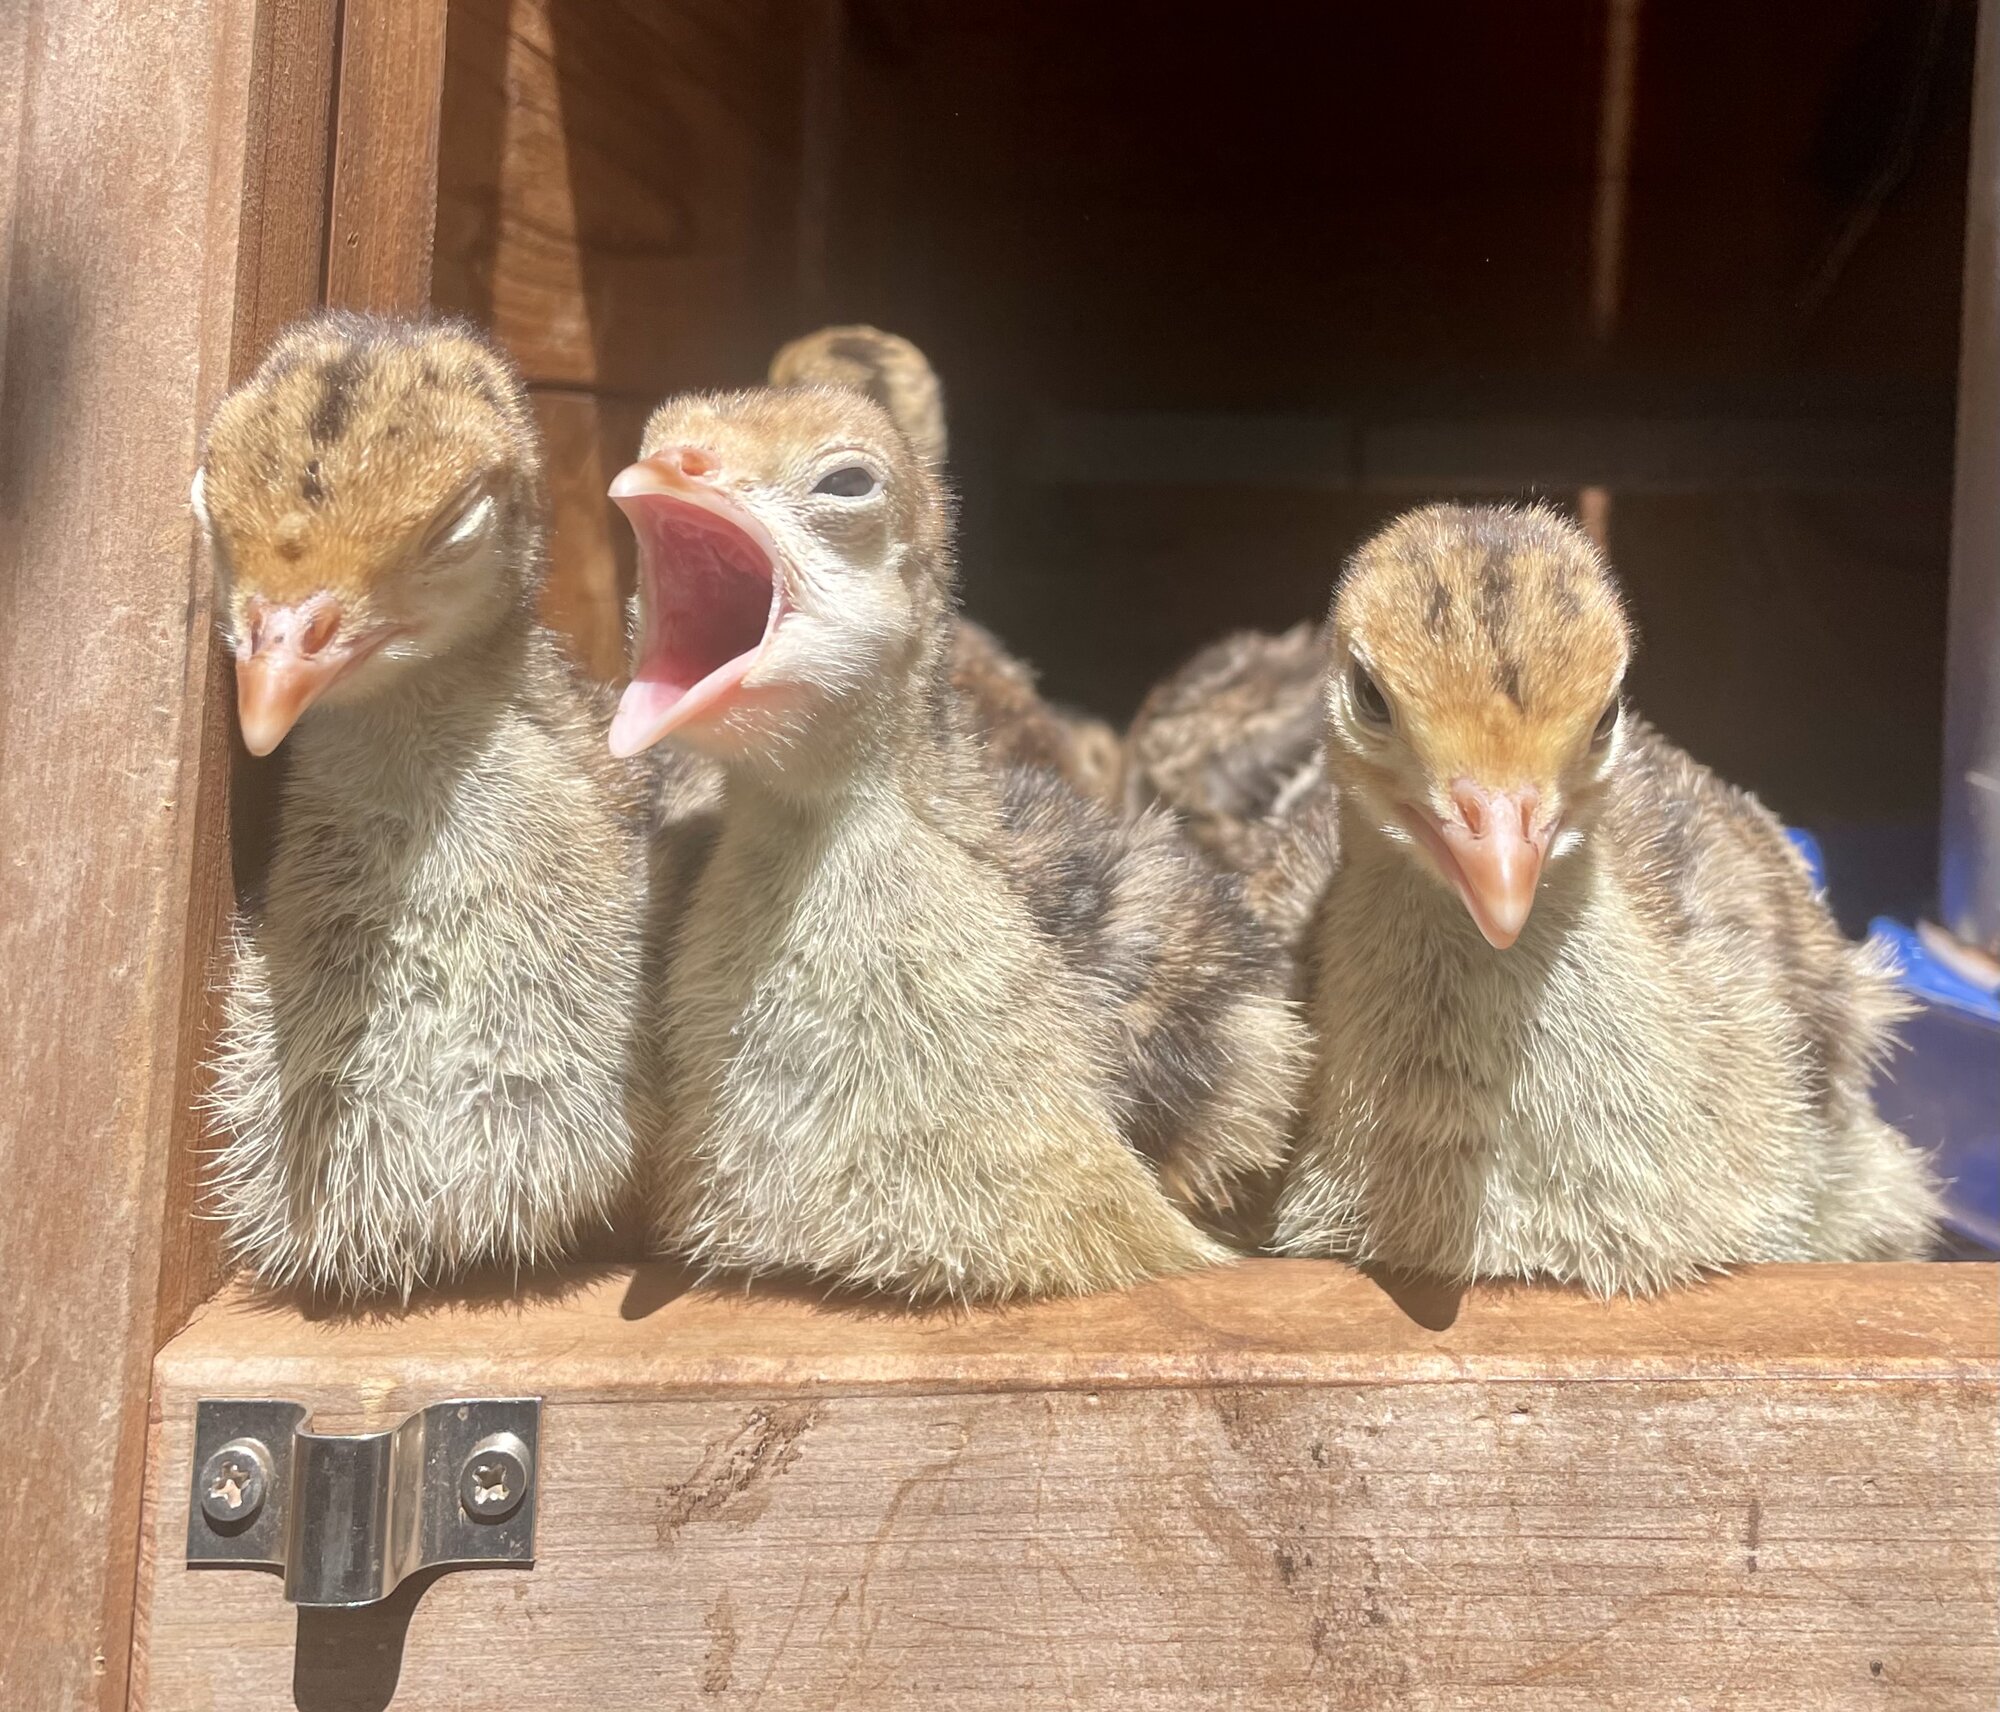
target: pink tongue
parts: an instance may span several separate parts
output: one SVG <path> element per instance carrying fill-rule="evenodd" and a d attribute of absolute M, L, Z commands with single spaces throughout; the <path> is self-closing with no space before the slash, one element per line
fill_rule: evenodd
<path fill-rule="evenodd" d="M 636 754 L 646 747 L 652 732 L 670 708 L 680 699 L 681 691 L 670 685 L 636 678 L 625 690 L 608 734 L 608 742 L 612 755 L 622 759 Z"/>
<path fill-rule="evenodd" d="M 651 596 L 633 678 L 623 697 L 607 738 L 613 754 L 623 758 L 637 753 L 658 739 L 662 725 L 685 701 L 689 717 L 711 707 L 740 676 L 764 637 L 773 599 L 771 576 L 761 551 L 736 527 L 684 503 L 639 499 L 625 505 L 641 545 L 639 573 Z"/>

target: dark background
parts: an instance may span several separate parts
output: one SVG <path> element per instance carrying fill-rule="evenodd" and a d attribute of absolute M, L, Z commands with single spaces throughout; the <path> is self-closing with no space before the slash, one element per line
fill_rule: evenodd
<path fill-rule="evenodd" d="M 858 0 L 846 8 L 825 176 L 827 246 L 809 320 L 867 319 L 918 340 L 945 377 L 962 507 L 965 603 L 1038 663 L 1051 694 L 1123 720 L 1155 678 L 1220 630 L 1320 615 L 1343 554 L 1394 512 L 1428 498 L 1539 494 L 1570 504 L 1582 482 L 1606 486 L 1609 542 L 1643 635 L 1632 684 L 1641 707 L 1698 756 L 1828 838 L 1846 914 L 1926 905 L 1934 866 L 1950 481 L 1973 8 L 1962 0 L 1648 0 L 1638 9 L 1620 290 L 1601 332 L 1591 303 L 1611 7 L 1599 0 L 1318 7 Z"/>
<path fill-rule="evenodd" d="M 1435 0 L 1422 4 L 1190 5 L 1160 0 L 456 0 L 448 32 L 434 300 L 494 328 L 523 364 L 550 448 L 555 566 L 543 610 L 594 672 L 621 670 L 630 541 L 602 495 L 666 394 L 757 381 L 779 342 L 828 321 L 865 320 L 915 338 L 943 374 L 952 421 L 966 605 L 1039 666 L 1049 693 L 1122 722 L 1156 679 L 1222 631 L 1318 617 L 1345 554 L 1395 512 L 1428 499 L 1541 496 L 1568 506 L 1590 487 L 1643 636 L 1632 684 L 1639 705 L 1696 755 L 1825 838 L 1843 920 L 1933 908 L 1956 359 L 1970 104 L 1973 0 Z"/>

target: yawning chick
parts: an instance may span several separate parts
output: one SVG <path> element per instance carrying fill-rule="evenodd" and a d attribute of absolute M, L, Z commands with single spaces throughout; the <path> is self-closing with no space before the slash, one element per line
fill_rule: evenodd
<path fill-rule="evenodd" d="M 949 674 L 952 590 L 948 509 L 936 479 L 878 407 L 856 394 L 812 388 L 673 401 L 647 425 L 643 457 L 612 486 L 639 539 L 639 623 L 633 675 L 610 739 L 622 756 L 669 737 L 723 766 L 722 830 L 685 918 L 668 984 L 672 1130 L 660 1209 L 662 1240 L 705 1264 L 755 1271 L 789 1269 L 920 1297 L 980 1298 L 1086 1291 L 1205 1263 L 1221 1255 L 1169 1201 L 1135 1147 L 1190 1196 L 1221 1203 L 1233 1179 L 1276 1163 L 1303 1050 L 1276 949 L 1258 939 L 1228 883 L 1203 871 L 1156 820 L 1128 833 L 1045 773 L 1001 774 L 972 733 Z"/>
<path fill-rule="evenodd" d="M 1929 1244 L 1935 1192 L 1921 1157 L 1871 1110 L 1868 1081 L 1899 1007 L 1884 971 L 1840 935 L 1778 823 L 1750 797 L 1714 778 L 1622 706 L 1629 629 L 1611 578 L 1586 535 L 1551 510 L 1440 506 L 1408 514 L 1361 549 L 1335 592 L 1326 757 L 1340 799 L 1341 861 L 1309 931 L 1310 1013 L 1320 1041 L 1303 1134 L 1280 1201 L 1276 1245 L 1457 1278 L 1546 1274 L 1603 1293 L 1646 1292 L 1749 1261 L 1916 1258 Z"/>
<path fill-rule="evenodd" d="M 266 1278 L 349 1294 L 400 1291 L 480 1263 L 538 1263 L 608 1213 L 630 1176 L 634 1127 L 652 1123 L 643 1091 L 627 1085 L 644 895 L 640 782 L 603 756 L 600 726 L 531 607 L 544 562 L 541 464 L 527 398 L 504 360 L 466 328 L 329 313 L 293 327 L 214 418 L 193 497 L 211 548 L 246 744 L 259 755 L 285 742 L 290 756 L 266 898 L 240 926 L 213 1104 L 222 1138 L 215 1187 L 233 1250 Z"/>
<path fill-rule="evenodd" d="M 1053 768 L 1088 797 L 1116 807 L 1123 789 L 1124 747 L 1117 733 L 1103 721 L 1049 704 L 1038 691 L 1034 672 L 984 627 L 960 617 L 953 640 L 950 673 L 966 704 L 975 729 L 1000 763 Z M 908 340 L 866 325 L 830 326 L 786 344 L 773 359 L 768 376 L 774 388 L 820 385 L 860 392 L 884 408 L 920 458 L 941 468 L 948 450 L 942 385 L 924 353 Z"/>

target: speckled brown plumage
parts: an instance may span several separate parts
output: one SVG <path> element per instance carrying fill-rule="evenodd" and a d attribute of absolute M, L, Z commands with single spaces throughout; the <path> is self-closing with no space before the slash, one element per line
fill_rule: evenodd
<path fill-rule="evenodd" d="M 1291 944 L 1302 925 L 1305 910 L 1330 872 L 1337 834 L 1321 754 L 1327 638 L 1323 628 L 1302 623 L 1279 635 L 1241 631 L 1207 646 L 1149 693 L 1128 733 L 1125 796 L 1131 810 L 1157 804 L 1173 814 L 1194 844 L 1224 870 L 1244 876 L 1252 907 Z"/>
<path fill-rule="evenodd" d="M 659 1123 L 647 1082 L 631 1073 L 645 886 L 643 783 L 604 754 L 598 713 L 531 609 L 543 562 L 540 458 L 524 393 L 503 358 L 465 327 L 328 314 L 291 329 L 213 422 L 195 497 L 213 550 L 225 627 L 247 686 L 280 649 L 291 672 L 344 648 L 355 663 L 308 705 L 264 722 L 290 754 L 266 896 L 239 921 L 212 1104 L 219 1145 L 212 1182 L 233 1253 L 266 1278 L 352 1295 L 397 1292 L 477 1266 L 537 1264 L 608 1221 L 631 1181 L 635 1137 Z"/>
<path fill-rule="evenodd" d="M 1123 747 L 1114 731 L 1101 721 L 1059 709 L 1040 696 L 1032 670 L 982 626 L 961 616 L 954 627 L 950 665 L 951 681 L 963 700 L 971 726 L 998 766 L 1042 768 L 1054 771 L 1079 792 L 1097 802 L 1115 806 L 1122 792 Z"/>
<path fill-rule="evenodd" d="M 949 453 L 943 386 L 932 364 L 918 346 L 901 336 L 864 324 L 826 326 L 787 343 L 773 356 L 767 376 L 771 387 L 823 386 L 860 392 L 884 409 L 920 459 L 941 468 Z"/>
<path fill-rule="evenodd" d="M 951 679 L 965 698 L 974 728 L 999 764 L 1054 768 L 1088 797 L 1115 806 L 1121 800 L 1124 744 L 1107 723 L 1071 709 L 1054 707 L 1040 695 L 1033 670 L 986 628 L 961 617 L 953 641 Z M 883 407 L 920 457 L 941 469 L 948 451 L 943 388 L 923 351 L 906 339 L 863 324 L 823 328 L 785 345 L 771 361 L 770 383 L 779 388 L 816 384 L 858 391 Z"/>
<path fill-rule="evenodd" d="M 680 933 L 668 983 L 666 1048 L 673 1064 L 673 1123 L 659 1205 L 663 1240 L 710 1266 L 788 1270 L 923 1297 L 977 1298 L 1090 1290 L 1211 1261 L 1221 1254 L 1160 1191 L 1160 1175 L 1192 1199 L 1225 1200 L 1234 1178 L 1278 1160 L 1303 1047 L 1279 960 L 1219 878 L 1205 872 L 1157 819 L 1126 830 L 1045 770 L 996 768 L 952 682 L 950 520 L 935 479 L 874 405 L 848 393 L 797 389 L 675 401 L 656 414 L 623 499 L 642 535 L 641 572 L 657 606 L 705 598 L 707 571 L 681 565 L 679 541 L 733 519 L 732 575 L 756 575 L 743 542 L 759 542 L 776 593 L 739 688 L 685 713 L 647 686 L 711 671 L 707 659 L 679 662 L 665 633 L 641 633 L 632 731 L 664 730 L 724 767 L 720 831 Z"/>
<path fill-rule="evenodd" d="M 1872 1111 L 1868 1082 L 1899 1006 L 1891 981 L 1870 953 L 1843 940 L 1779 825 L 1753 798 L 1717 779 L 1618 704 L 1630 636 L 1611 576 L 1585 535 L 1552 510 L 1441 506 L 1409 514 L 1360 549 L 1336 592 L 1327 698 L 1327 767 L 1340 796 L 1341 866 L 1317 905 L 1306 942 L 1310 1018 L 1319 1038 L 1301 1138 L 1278 1210 L 1276 1245 L 1451 1276 L 1553 1275 L 1604 1293 L 1649 1291 L 1749 1261 L 1910 1258 L 1926 1252 L 1936 1195 L 1923 1159 Z"/>
<path fill-rule="evenodd" d="M 1274 934 L 1260 929 L 1237 880 L 1196 859 L 1169 818 L 1152 811 L 1121 821 L 1044 769 L 1014 768 L 1002 780 L 1002 811 L 1009 837 L 999 852 L 1040 928 L 1090 981 L 1117 1025 L 1116 1077 L 1124 1134 L 1156 1167 L 1174 1199 L 1207 1219 L 1225 1218 L 1277 1159 L 1273 1141 L 1290 1128 L 1286 1103 L 1294 1093 L 1273 1046 L 1289 1034 L 1278 999 L 1292 984 L 1292 963 Z"/>

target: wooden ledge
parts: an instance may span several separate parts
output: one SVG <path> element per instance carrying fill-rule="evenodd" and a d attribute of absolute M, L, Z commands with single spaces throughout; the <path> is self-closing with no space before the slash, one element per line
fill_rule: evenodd
<path fill-rule="evenodd" d="M 2000 1692 L 1993 1492 L 2000 1473 L 2000 1268 L 1978 1265 L 1766 1268 L 1651 1301 L 1595 1302 L 1558 1289 L 1406 1290 L 1332 1263 L 1256 1261 L 1115 1295 L 1000 1311 L 924 1314 L 776 1288 L 695 1287 L 666 1267 L 617 1268 L 420 1301 L 400 1313 L 325 1316 L 233 1286 L 158 1357 L 149 1448 L 133 1712 L 205 1707 L 422 1712 L 658 1712 L 663 1707 L 874 1712 L 1374 1711 L 1401 1705 L 1578 1712 L 1876 1706 L 1989 1712 Z M 184 1567 L 195 1402 L 204 1395 L 293 1398 L 327 1431 L 377 1426 L 454 1395 L 543 1396 L 535 1567 L 442 1575 L 358 1612 L 293 1612 L 272 1576 Z"/>
<path fill-rule="evenodd" d="M 920 1312 L 882 1301 L 843 1301 L 788 1287 L 697 1286 L 669 1266 L 622 1267 L 417 1299 L 408 1308 L 336 1313 L 233 1284 L 161 1353 L 156 1376 L 163 1388 L 243 1395 L 271 1392 L 308 1375 L 316 1386 L 422 1384 L 444 1367 L 463 1391 L 521 1391 L 526 1375 L 547 1374 L 570 1399 L 789 1392 L 839 1394 L 1421 1383 L 1454 1380 L 1950 1379 L 2000 1374 L 2000 1265 L 1767 1266 L 1653 1299 L 1601 1301 L 1553 1286 L 1487 1286 L 1464 1292 L 1378 1279 L 1336 1262 L 1261 1259 L 1095 1298 L 994 1309 Z"/>

